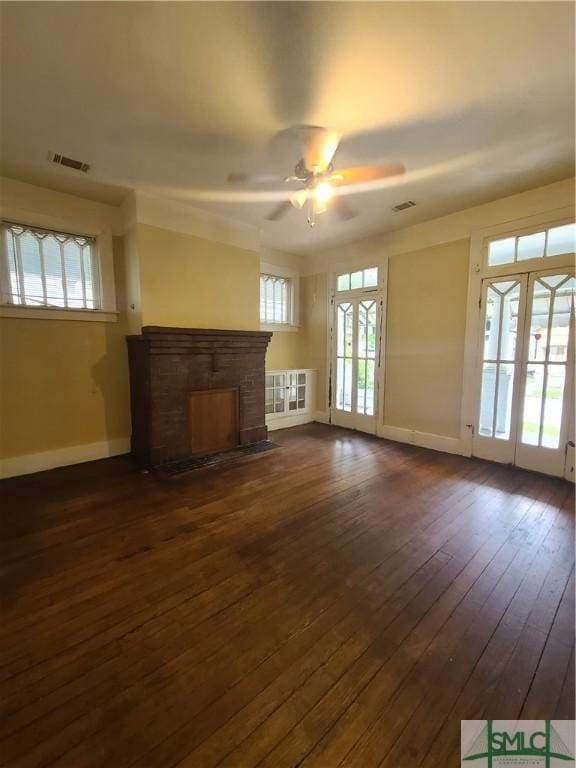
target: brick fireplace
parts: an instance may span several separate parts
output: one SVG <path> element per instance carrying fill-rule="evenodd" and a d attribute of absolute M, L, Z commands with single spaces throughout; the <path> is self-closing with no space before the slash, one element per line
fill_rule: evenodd
<path fill-rule="evenodd" d="M 128 336 L 132 425 L 132 452 L 141 466 L 153 467 L 175 460 L 256 442 L 267 437 L 264 407 L 265 354 L 271 336 L 269 332 L 177 328 L 145 326 L 140 335 Z"/>

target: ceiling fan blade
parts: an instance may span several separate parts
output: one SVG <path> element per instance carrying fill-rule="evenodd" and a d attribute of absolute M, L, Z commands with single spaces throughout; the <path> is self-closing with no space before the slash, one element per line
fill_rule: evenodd
<path fill-rule="evenodd" d="M 313 126 L 303 126 L 299 129 L 302 148 L 302 155 L 305 167 L 309 170 L 316 172 L 325 172 L 330 164 L 338 147 L 341 137 L 339 133 L 324 128 Z"/>
<path fill-rule="evenodd" d="M 275 183 L 283 180 L 283 176 L 272 174 L 253 175 L 241 173 L 230 173 L 227 178 L 228 183 Z"/>
<path fill-rule="evenodd" d="M 405 166 L 401 163 L 392 163 L 380 165 L 351 167 L 337 170 L 332 177 L 328 179 L 329 183 L 339 186 L 369 182 L 400 175 L 405 174 Z"/>
<path fill-rule="evenodd" d="M 292 204 L 288 201 L 283 201 L 266 216 L 267 221 L 275 221 L 281 218 L 287 212 L 292 209 Z"/>
<path fill-rule="evenodd" d="M 345 199 L 341 196 L 335 196 L 332 200 L 332 205 L 335 211 L 341 220 L 347 221 L 353 218 L 357 215 L 357 211 L 350 206 Z"/>

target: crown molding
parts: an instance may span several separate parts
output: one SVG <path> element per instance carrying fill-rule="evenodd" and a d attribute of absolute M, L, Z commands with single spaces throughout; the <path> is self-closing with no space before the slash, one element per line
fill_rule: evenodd
<path fill-rule="evenodd" d="M 257 227 L 231 220 L 225 217 L 193 207 L 181 202 L 137 190 L 129 195 L 122 204 L 123 219 L 125 232 L 138 223 L 191 235 L 208 240 L 235 246 L 246 250 L 259 252 L 260 248 L 260 231 Z"/>
<path fill-rule="evenodd" d="M 106 232 L 114 236 L 123 234 L 123 219 L 120 209 L 116 206 L 90 200 L 85 198 L 0 175 L 0 215 L 5 218 L 28 224 L 66 231 L 76 231 L 96 236 Z"/>
<path fill-rule="evenodd" d="M 329 270 L 335 262 L 358 264 L 367 258 L 374 259 L 376 255 L 396 256 L 454 241 L 472 238 L 478 231 L 510 222 L 513 227 L 518 220 L 532 216 L 574 207 L 574 196 L 575 178 L 568 178 L 548 185 L 531 189 L 428 220 L 406 227 L 360 239 L 349 243 L 320 250 L 307 258 L 303 274 L 308 275 Z"/>

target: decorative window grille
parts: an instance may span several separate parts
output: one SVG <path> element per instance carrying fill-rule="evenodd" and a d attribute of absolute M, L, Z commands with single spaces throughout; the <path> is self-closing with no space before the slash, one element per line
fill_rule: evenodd
<path fill-rule="evenodd" d="M 95 238 L 53 231 L 11 223 L 4 223 L 2 227 L 5 248 L 4 281 L 3 290 L 5 302 L 18 305 L 57 308 L 90 309 L 100 309 L 99 280 Z"/>
<path fill-rule="evenodd" d="M 576 224 L 571 223 L 521 235 L 502 238 L 491 240 L 488 245 L 488 267 L 494 267 L 519 262 L 574 253 L 576 249 Z"/>
<path fill-rule="evenodd" d="M 337 276 L 337 291 L 346 291 L 371 288 L 377 288 L 378 284 L 378 267 L 371 267 L 366 269 L 341 274 Z"/>
<path fill-rule="evenodd" d="M 279 324 L 289 324 L 291 321 L 291 282 L 289 278 L 282 277 L 268 274 L 261 274 L 260 279 L 260 319 L 262 323 Z"/>

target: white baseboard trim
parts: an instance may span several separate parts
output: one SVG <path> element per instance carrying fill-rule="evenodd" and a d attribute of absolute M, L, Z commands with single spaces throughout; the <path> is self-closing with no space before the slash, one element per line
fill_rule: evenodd
<path fill-rule="evenodd" d="M 322 411 L 307 412 L 309 413 L 273 418 L 267 417 L 266 422 L 267 428 L 271 431 L 288 428 L 309 423 L 316 422 L 327 424 L 329 423 L 329 416 L 328 412 Z"/>
<path fill-rule="evenodd" d="M 384 425 L 379 429 L 378 434 L 381 437 L 399 442 L 411 444 L 421 447 L 452 454 L 467 455 L 461 440 L 457 438 L 428 433 L 392 426 Z"/>
<path fill-rule="evenodd" d="M 314 420 L 311 413 L 306 413 L 304 414 L 299 414 L 283 416 L 276 418 L 266 418 L 266 424 L 269 431 L 271 431 L 288 428 L 305 424 L 312 422 Z"/>
<path fill-rule="evenodd" d="M 114 440 L 74 446 L 50 451 L 7 458 L 0 461 L 0 479 L 36 473 L 64 466 L 72 465 L 129 453 L 130 449 L 130 438 L 120 438 Z M 460 439 L 384 425 L 379 431 L 380 437 L 452 454 L 467 455 Z M 308 413 L 267 420 L 268 429 L 272 431 L 314 422 L 329 423 L 329 414 L 325 411 L 315 411 Z"/>
<path fill-rule="evenodd" d="M 104 458 L 130 453 L 130 438 L 121 438 L 113 440 L 74 446 L 50 451 L 7 458 L 0 461 L 0 478 L 6 478 L 30 474 L 64 466 L 87 462 Z"/>
<path fill-rule="evenodd" d="M 329 423 L 329 411 L 315 411 L 313 414 L 313 421 L 325 424 Z"/>

